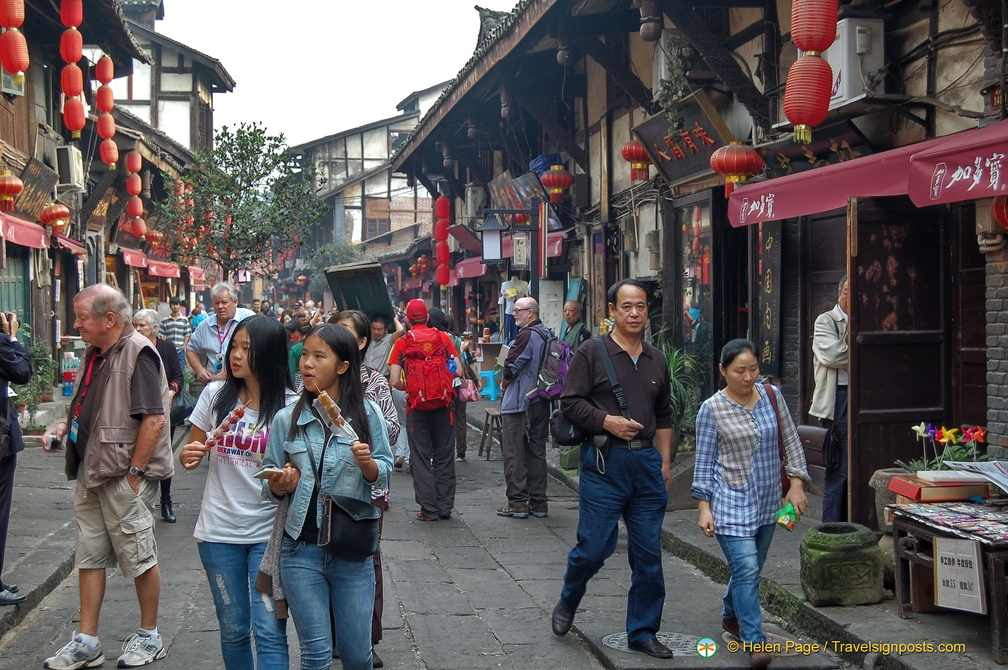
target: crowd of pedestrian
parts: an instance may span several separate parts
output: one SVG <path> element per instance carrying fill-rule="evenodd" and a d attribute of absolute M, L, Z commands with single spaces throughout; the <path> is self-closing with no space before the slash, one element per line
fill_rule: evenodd
<path fill-rule="evenodd" d="M 410 471 L 418 522 L 451 521 L 455 505 L 455 463 L 466 459 L 466 406 L 457 392 L 464 380 L 477 380 L 471 338 L 461 335 L 451 315 L 416 298 L 391 318 L 294 301 L 289 312 L 258 299 L 243 308 L 233 285 L 218 282 L 211 291 L 213 312 L 206 316 L 198 303 L 187 318 L 177 297 L 164 320 L 151 308 L 132 313 L 122 292 L 106 284 L 90 285 L 74 298 L 75 327 L 88 345 L 68 414 L 43 435 L 65 443 L 66 476 L 77 483 L 74 500 L 81 619 L 69 642 L 44 662 L 52 670 L 95 667 L 105 662 L 98 627 L 109 567 L 135 581 L 141 620 L 118 658 L 118 667 L 140 667 L 167 655 L 156 624 L 161 580 L 152 518 L 159 489 L 162 519 L 174 524 L 171 441 L 173 401 L 185 396 L 184 367 L 192 368 L 190 434 L 178 457 L 185 470 L 209 464 L 194 536 L 212 593 L 225 669 L 289 667 L 285 618 L 295 618 L 303 670 L 323 670 L 338 655 L 347 670 L 384 666 L 374 647 L 382 640 L 382 575 L 380 550 L 365 557 L 318 544 L 328 535 L 332 502 L 342 495 L 387 510 L 392 470 Z M 576 300 L 564 304 L 563 346 L 572 352 L 558 405 L 569 420 L 588 434 L 582 446 L 578 533 L 551 622 L 555 635 L 567 634 L 589 583 L 616 547 L 619 519 L 626 523 L 633 580 L 628 593 L 626 630 L 629 648 L 665 659 L 673 653 L 657 639 L 666 591 L 661 563 L 661 530 L 673 453 L 669 374 L 663 353 L 646 341 L 649 296 L 645 285 L 629 278 L 612 286 L 606 296 L 614 330 L 592 340 Z M 718 539 L 733 572 L 721 606 L 724 629 L 745 642 L 763 642 L 756 587 L 782 497 L 803 513 L 808 475 L 792 422 L 777 388 L 756 384 L 759 368 L 751 342 L 735 339 L 720 354 L 725 387 L 703 403 L 697 421 L 697 462 L 691 494 L 698 500 L 700 531 Z M 545 452 L 551 403 L 534 393 L 555 336 L 541 321 L 538 301 L 525 295 L 513 304 L 514 337 L 501 365 L 502 454 L 507 499 L 496 515 L 517 519 L 549 516 Z M 6 538 L 13 470 L 23 443 L 5 392 L 0 397 L 0 481 L 0 540 Z M 0 392 L 9 381 L 24 383 L 31 373 L 14 314 L 0 314 Z M 0 580 L 0 605 L 23 603 L 17 586 Z M 752 667 L 767 667 L 769 655 L 753 654 Z"/>

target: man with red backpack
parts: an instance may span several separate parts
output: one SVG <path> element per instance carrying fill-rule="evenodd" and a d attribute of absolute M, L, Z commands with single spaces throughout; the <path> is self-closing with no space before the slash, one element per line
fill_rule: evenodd
<path fill-rule="evenodd" d="M 421 521 L 450 520 L 455 498 L 454 421 L 453 401 L 455 397 L 454 379 L 461 371 L 456 349 L 448 334 L 428 326 L 428 309 L 421 299 L 413 299 L 407 305 L 405 314 L 410 330 L 394 343 L 389 359 L 390 385 L 407 393 L 406 427 L 410 449 L 415 500 L 421 506 L 416 518 Z"/>

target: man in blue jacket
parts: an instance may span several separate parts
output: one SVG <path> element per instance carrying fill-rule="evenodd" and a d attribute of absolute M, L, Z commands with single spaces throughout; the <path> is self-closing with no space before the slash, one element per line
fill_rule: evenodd
<path fill-rule="evenodd" d="M 0 335 L 0 418 L 6 422 L 0 421 L 0 576 L 4 566 L 6 542 L 11 510 L 17 455 L 24 447 L 18 415 L 8 397 L 8 382 L 26 384 L 30 379 L 32 372 L 29 356 L 16 338 L 20 325 L 16 315 L 12 312 L 5 314 L 0 311 L 0 328 L 4 331 Z M 27 597 L 19 593 L 16 585 L 0 581 L 0 605 L 12 605 L 24 602 Z"/>
<path fill-rule="evenodd" d="M 530 402 L 526 394 L 535 384 L 541 367 L 545 346 L 550 334 L 539 318 L 539 304 L 532 297 L 523 297 L 516 301 L 512 316 L 520 330 L 508 353 L 503 367 L 502 384 L 504 391 L 501 407 L 503 461 L 508 503 L 496 511 L 498 516 L 524 519 L 531 515 L 541 518 L 547 517 L 548 507 L 546 491 L 547 477 L 545 453 L 548 430 L 549 402 L 540 401 Z"/>

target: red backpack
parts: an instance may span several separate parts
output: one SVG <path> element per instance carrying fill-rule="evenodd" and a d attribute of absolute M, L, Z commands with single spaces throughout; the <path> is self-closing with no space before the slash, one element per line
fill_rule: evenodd
<path fill-rule="evenodd" d="M 407 401 L 410 408 L 420 410 L 429 410 L 450 407 L 455 396 L 453 385 L 453 375 L 448 369 L 449 354 L 440 330 L 428 328 L 414 328 L 406 333 L 403 360 Z"/>

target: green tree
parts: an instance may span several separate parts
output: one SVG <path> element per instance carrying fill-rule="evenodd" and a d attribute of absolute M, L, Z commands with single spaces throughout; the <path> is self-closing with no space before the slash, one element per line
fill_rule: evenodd
<path fill-rule="evenodd" d="M 172 194 L 155 206 L 163 219 L 171 223 L 161 226 L 165 245 L 172 258 L 182 261 L 198 256 L 219 264 L 223 279 L 231 279 L 237 269 L 272 271 L 273 252 L 295 249 L 305 237 L 308 230 L 328 208 L 315 191 L 316 174 L 314 165 L 297 166 L 292 159 L 283 135 L 269 135 L 260 123 L 241 123 L 233 131 L 226 125 L 216 133 L 213 148 L 197 152 L 187 174 L 173 184 Z"/>
<path fill-rule="evenodd" d="M 309 289 L 313 295 L 320 295 L 325 291 L 330 289 L 325 273 L 325 269 L 332 266 L 355 262 L 364 260 L 361 246 L 336 242 L 321 246 L 308 260 L 311 267 L 309 274 Z"/>

